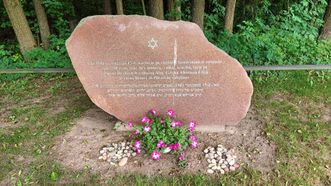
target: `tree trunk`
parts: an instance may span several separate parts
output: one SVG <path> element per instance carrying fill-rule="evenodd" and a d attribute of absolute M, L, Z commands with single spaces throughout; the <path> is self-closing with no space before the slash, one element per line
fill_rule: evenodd
<path fill-rule="evenodd" d="M 226 8 L 225 23 L 225 29 L 229 31 L 231 34 L 233 31 L 233 26 L 234 16 L 235 10 L 236 0 L 227 0 Z"/>
<path fill-rule="evenodd" d="M 111 0 L 104 0 L 104 14 L 108 15 L 107 14 L 109 15 L 112 14 L 111 4 Z"/>
<path fill-rule="evenodd" d="M 44 49 L 48 49 L 50 44 L 49 41 L 50 31 L 48 23 L 47 16 L 45 12 L 45 10 L 41 3 L 41 0 L 33 0 L 33 3 L 35 8 L 36 14 L 38 21 L 40 32 L 41 37 L 42 45 Z"/>
<path fill-rule="evenodd" d="M 326 10 L 324 17 L 324 25 L 321 31 L 320 37 L 318 38 L 322 39 L 326 39 L 330 37 L 331 37 L 331 0 L 329 0 L 327 9 Z"/>
<path fill-rule="evenodd" d="M 117 15 L 123 15 L 124 14 L 123 9 L 123 5 L 122 0 L 116 0 L 116 5 Z"/>
<path fill-rule="evenodd" d="M 20 49 L 23 55 L 27 51 L 32 49 L 36 47 L 36 42 L 32 34 L 31 30 L 29 26 L 26 18 L 23 11 L 22 7 L 20 3 L 20 0 L 3 0 L 4 4 L 4 6 L 7 12 L 12 25 L 18 41 L 20 46 Z"/>
<path fill-rule="evenodd" d="M 150 14 L 151 16 L 156 18 L 159 19 L 163 20 L 164 18 L 163 1 L 164 0 L 149 0 L 149 4 Z"/>
<path fill-rule="evenodd" d="M 172 20 L 181 20 L 181 1 L 179 0 L 168 0 L 168 10 L 170 14 L 170 15 L 169 19 Z"/>
<path fill-rule="evenodd" d="M 145 4 L 144 0 L 141 0 L 143 10 L 143 14 L 146 15 L 147 15 L 146 12 Z"/>
<path fill-rule="evenodd" d="M 197 24 L 198 24 L 201 29 L 203 29 L 204 17 L 205 0 L 193 0 L 193 10 L 192 21 Z"/>

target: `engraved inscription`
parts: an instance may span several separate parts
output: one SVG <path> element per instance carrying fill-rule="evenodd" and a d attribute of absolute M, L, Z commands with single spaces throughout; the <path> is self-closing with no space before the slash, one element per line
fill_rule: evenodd
<path fill-rule="evenodd" d="M 209 68 L 213 65 L 223 63 L 220 61 L 176 61 L 175 66 L 173 61 L 145 61 L 141 62 L 133 61 L 125 61 L 127 62 L 119 61 L 107 62 L 101 61 L 89 62 L 88 65 L 95 66 L 102 66 L 102 72 L 104 77 L 126 82 L 121 84 L 95 84 L 93 88 L 105 89 L 108 95 L 112 97 L 197 97 L 202 96 L 206 89 L 219 88 L 221 84 L 210 82 L 203 82 L 203 76 L 209 75 Z M 180 83 L 177 81 L 190 79 L 196 77 L 194 83 Z"/>

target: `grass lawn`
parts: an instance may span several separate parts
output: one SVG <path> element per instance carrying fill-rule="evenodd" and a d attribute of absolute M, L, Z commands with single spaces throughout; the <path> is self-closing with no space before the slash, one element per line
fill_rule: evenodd
<path fill-rule="evenodd" d="M 81 184 L 94 185 L 98 184 L 121 185 L 210 185 L 331 185 L 331 72 L 325 71 L 299 71 L 297 72 L 284 72 L 272 75 L 259 73 L 251 74 L 254 85 L 254 93 L 252 104 L 258 112 L 258 116 L 264 123 L 264 135 L 276 145 L 275 166 L 271 172 L 263 173 L 258 171 L 251 167 L 245 166 L 236 172 L 220 176 L 209 176 L 204 174 L 190 175 L 185 175 L 174 177 L 149 177 L 137 175 L 118 175 L 104 180 L 100 179 L 100 175 L 91 172 L 88 168 L 74 171 L 67 169 L 52 158 L 51 150 L 54 144 L 55 138 L 70 130 L 76 120 L 87 110 L 93 106 L 77 79 L 75 75 L 31 75 L 12 81 L 0 79 L 0 186 L 10 183 L 18 185 L 33 184 Z"/>

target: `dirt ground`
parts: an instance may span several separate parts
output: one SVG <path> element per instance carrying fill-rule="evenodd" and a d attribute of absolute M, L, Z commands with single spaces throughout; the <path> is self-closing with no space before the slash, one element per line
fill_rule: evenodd
<path fill-rule="evenodd" d="M 104 146 L 114 142 L 118 142 L 130 139 L 131 132 L 120 132 L 113 129 L 117 119 L 111 116 L 100 109 L 95 107 L 87 111 L 83 117 L 79 119 L 71 130 L 65 134 L 57 138 L 50 154 L 53 157 L 66 168 L 74 170 L 81 170 L 87 167 L 94 173 L 100 173 L 102 177 L 106 177 L 123 174 L 138 174 L 151 176 L 156 175 L 170 175 L 198 173 L 200 172 L 205 173 L 207 169 L 208 164 L 204 157 L 203 149 L 209 146 L 216 146 L 220 143 L 229 149 L 234 149 L 241 165 L 246 165 L 251 168 L 265 172 L 271 171 L 274 166 L 275 160 L 275 145 L 271 144 L 265 137 L 262 130 L 264 124 L 257 118 L 255 109 L 251 108 L 245 119 L 240 122 L 234 133 L 223 132 L 215 133 L 197 133 L 200 146 L 196 149 L 189 149 L 185 156 L 189 163 L 188 167 L 184 169 L 178 168 L 175 162 L 177 158 L 169 154 L 163 156 L 158 162 L 152 161 L 149 154 L 142 154 L 135 157 L 130 157 L 128 163 L 122 167 L 115 167 L 104 161 L 98 160 L 99 150 Z"/>

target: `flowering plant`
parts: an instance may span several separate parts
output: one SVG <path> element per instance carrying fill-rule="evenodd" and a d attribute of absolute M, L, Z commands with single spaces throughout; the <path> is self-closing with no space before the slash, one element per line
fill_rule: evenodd
<path fill-rule="evenodd" d="M 184 161 L 184 150 L 189 146 L 192 148 L 196 148 L 198 144 L 197 138 L 194 135 L 196 124 L 193 120 L 185 126 L 181 121 L 175 120 L 174 116 L 175 114 L 174 110 L 170 109 L 169 108 L 165 116 L 161 116 L 157 115 L 157 111 L 155 109 L 151 109 L 148 113 L 148 115 L 143 117 L 141 121 L 142 125 L 137 125 L 132 122 L 128 122 L 128 127 L 135 127 L 135 137 L 134 148 L 138 154 L 143 151 L 151 154 L 151 158 L 154 160 L 159 160 L 164 153 L 170 153 L 174 154 L 178 156 L 178 160 L 182 165 Z"/>

